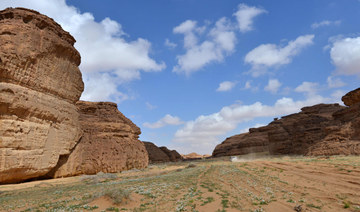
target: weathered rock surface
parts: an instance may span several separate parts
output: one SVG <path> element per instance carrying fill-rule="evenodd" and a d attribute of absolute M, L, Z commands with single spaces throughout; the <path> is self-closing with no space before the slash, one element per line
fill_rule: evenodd
<path fill-rule="evenodd" d="M 44 175 L 57 165 L 60 156 L 69 154 L 80 138 L 82 133 L 78 122 L 78 114 L 75 102 L 79 99 L 84 87 L 79 69 L 80 55 L 73 46 L 75 42 L 74 38 L 50 18 L 31 10 L 18 8 L 14 9 L 9 8 L 0 12 L 0 151 L 0 183 L 16 182 Z"/>
<path fill-rule="evenodd" d="M 109 173 L 113 173 L 134 168 L 140 169 L 148 166 L 148 155 L 144 145 L 138 138 L 141 131 L 134 123 L 123 115 L 117 108 L 116 103 L 106 102 L 90 102 L 80 101 L 76 103 L 79 110 L 81 127 L 84 132 L 83 136 L 69 156 L 62 157 L 58 165 L 50 174 L 53 177 L 61 177 L 78 175 L 83 174 L 95 174 L 99 172 Z"/>
<path fill-rule="evenodd" d="M 357 89 L 345 95 L 342 99 L 348 107 L 344 107 L 337 104 L 321 104 L 302 108 L 301 112 L 283 117 L 275 120 L 268 125 L 264 127 L 250 129 L 248 133 L 241 134 L 230 137 L 216 147 L 213 152 L 213 157 L 247 154 L 261 152 L 267 152 L 271 154 L 287 154 L 310 155 L 336 155 L 340 154 L 347 155 L 360 155 L 360 89 Z"/>
<path fill-rule="evenodd" d="M 151 163 L 155 163 L 170 162 L 170 159 L 166 153 L 161 150 L 161 149 L 151 142 L 143 141 L 144 144 L 148 153 L 149 161 Z"/>
<path fill-rule="evenodd" d="M 167 147 L 163 146 L 159 148 L 169 157 L 169 158 L 171 162 L 175 162 L 180 161 L 183 159 L 181 155 L 175 150 L 169 150 Z"/>
<path fill-rule="evenodd" d="M 342 100 L 346 106 L 351 106 L 355 104 L 360 102 L 360 88 L 357 89 L 352 91 L 351 91 L 342 97 Z"/>
<path fill-rule="evenodd" d="M 171 162 L 175 162 L 179 161 L 183 159 L 181 155 L 175 150 L 170 150 L 166 147 L 159 147 L 155 145 L 155 144 L 151 142 L 143 141 L 144 144 L 148 153 L 150 163 L 156 163 Z"/>

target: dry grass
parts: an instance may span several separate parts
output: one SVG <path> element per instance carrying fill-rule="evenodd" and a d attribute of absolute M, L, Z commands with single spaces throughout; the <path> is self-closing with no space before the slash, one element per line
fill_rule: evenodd
<path fill-rule="evenodd" d="M 153 165 L 144 170 L 137 170 L 114 174 L 100 174 L 93 176 L 76 177 L 69 181 L 51 180 L 36 184 L 36 186 L 29 187 L 25 184 L 10 186 L 0 186 L 0 211 L 160 211 L 295 211 L 300 208 L 304 211 L 360 211 L 360 161 L 360 157 L 350 156 L 346 157 L 339 156 L 330 158 L 312 157 L 290 157 L 258 159 L 254 161 L 247 159 L 243 162 L 230 162 L 228 157 L 218 159 L 204 160 Z"/>

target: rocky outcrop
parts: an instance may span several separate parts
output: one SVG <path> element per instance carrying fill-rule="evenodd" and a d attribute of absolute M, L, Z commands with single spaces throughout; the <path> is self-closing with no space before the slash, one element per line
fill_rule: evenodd
<path fill-rule="evenodd" d="M 50 174 L 53 177 L 61 177 L 78 175 L 83 174 L 95 174 L 99 172 L 109 173 L 113 173 L 134 168 L 141 169 L 147 167 L 148 163 L 148 155 L 144 145 L 138 138 L 141 132 L 139 128 L 119 111 L 115 103 L 105 102 L 90 102 L 80 101 L 76 104 L 79 110 L 81 127 L 84 132 L 83 136 L 69 156 L 62 157 L 58 165 Z"/>
<path fill-rule="evenodd" d="M 159 148 L 168 156 L 170 161 L 173 162 L 181 161 L 183 159 L 181 155 L 175 150 L 169 150 L 167 147 L 163 146 Z"/>
<path fill-rule="evenodd" d="M 345 95 L 342 99 L 348 107 L 341 106 L 337 104 L 321 104 L 302 108 L 301 112 L 282 117 L 281 119 L 276 119 L 268 125 L 264 127 L 250 129 L 248 133 L 241 134 L 230 137 L 216 147 L 213 152 L 214 157 L 245 154 L 261 152 L 267 152 L 271 154 L 286 154 L 309 155 L 336 155 L 340 154 L 347 155 L 360 155 L 360 89 L 357 89 Z"/>
<path fill-rule="evenodd" d="M 170 150 L 166 147 L 159 147 L 154 144 L 151 142 L 143 141 L 144 144 L 148 153 L 150 163 L 157 163 L 172 162 L 176 162 L 182 160 L 182 156 L 175 150 Z"/>
<path fill-rule="evenodd" d="M 143 141 L 144 144 L 148 153 L 149 161 L 151 163 L 157 163 L 170 162 L 170 159 L 166 153 L 161 150 L 161 149 L 151 142 Z"/>
<path fill-rule="evenodd" d="M 248 133 L 241 134 L 232 136 L 228 138 L 223 142 L 221 144 L 217 145 L 213 152 L 213 156 L 217 157 L 231 155 L 241 155 L 251 153 L 264 152 L 268 151 L 268 135 L 269 127 L 261 127 L 259 128 L 250 128 Z"/>
<path fill-rule="evenodd" d="M 80 71 L 78 67 L 80 63 L 80 55 L 74 47 L 75 39 L 50 18 L 31 10 L 19 8 L 9 8 L 0 12 L 0 151 L 0 183 L 16 182 L 44 175 L 56 166 L 60 156 L 69 154 L 78 141 L 82 134 L 78 120 L 78 113 L 75 104 L 78 100 L 84 88 Z"/>
<path fill-rule="evenodd" d="M 183 160 L 190 160 L 199 159 L 211 157 L 211 155 L 201 155 L 194 152 L 191 153 L 183 155 L 181 156 L 185 159 Z"/>
<path fill-rule="evenodd" d="M 360 88 L 357 89 L 352 91 L 348 93 L 342 97 L 342 100 L 346 106 L 351 106 L 355 104 L 360 102 Z"/>

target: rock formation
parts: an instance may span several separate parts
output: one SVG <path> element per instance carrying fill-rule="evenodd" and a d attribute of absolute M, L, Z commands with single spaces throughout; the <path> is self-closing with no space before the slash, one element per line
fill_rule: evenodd
<path fill-rule="evenodd" d="M 90 102 L 80 101 L 76 103 L 79 110 L 81 127 L 84 132 L 83 136 L 70 155 L 60 159 L 59 164 L 50 174 L 53 177 L 61 177 L 78 175 L 83 174 L 95 174 L 99 172 L 113 173 L 134 168 L 140 169 L 148 166 L 148 155 L 144 145 L 138 138 L 141 132 L 139 128 L 119 111 L 115 103 L 105 102 Z"/>
<path fill-rule="evenodd" d="M 82 134 L 78 121 L 78 113 L 75 104 L 78 100 L 84 88 L 81 74 L 78 67 L 80 63 L 80 55 L 74 47 L 75 39 L 50 18 L 31 10 L 19 8 L 9 8 L 0 12 L 0 151 L 0 183 L 16 182 L 44 175 L 57 165 L 60 156 L 69 154 L 78 141 Z"/>
<path fill-rule="evenodd" d="M 144 144 L 148 153 L 150 163 L 157 163 L 170 162 L 174 162 L 182 160 L 182 156 L 175 150 L 170 150 L 166 147 L 160 147 L 160 148 L 154 144 L 150 142 L 143 141 Z"/>
<path fill-rule="evenodd" d="M 342 99 L 347 107 L 341 106 L 337 104 L 321 104 L 302 108 L 301 112 L 283 117 L 275 120 L 265 127 L 255 128 L 250 129 L 248 133 L 241 134 L 230 137 L 216 147 L 213 152 L 213 156 L 217 157 L 221 156 L 238 155 L 261 152 L 267 152 L 271 154 L 286 154 L 309 155 L 336 155 L 340 154 L 347 155 L 353 154 L 357 155 L 360 154 L 360 89 L 357 89 L 345 95 Z"/>
<path fill-rule="evenodd" d="M 183 159 L 181 155 L 175 150 L 169 150 L 167 147 L 163 146 L 159 148 L 169 157 L 169 158 L 171 162 L 175 162 L 180 161 Z"/>
<path fill-rule="evenodd" d="M 183 160 L 188 160 L 199 159 L 211 157 L 211 155 L 206 155 L 208 154 L 202 155 L 198 154 L 194 152 L 187 154 L 181 156 L 185 159 Z"/>

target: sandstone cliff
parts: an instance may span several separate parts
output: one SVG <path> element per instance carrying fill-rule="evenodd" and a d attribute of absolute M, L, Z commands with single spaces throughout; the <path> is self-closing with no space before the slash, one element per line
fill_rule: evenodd
<path fill-rule="evenodd" d="M 69 156 L 62 157 L 57 167 L 49 174 L 55 177 L 71 176 L 83 174 L 95 174 L 99 172 L 113 173 L 134 168 L 140 169 L 148 166 L 148 155 L 144 145 L 138 138 L 141 132 L 139 128 L 119 111 L 115 103 L 105 102 L 90 102 L 80 101 L 76 104 L 79 110 L 81 127 L 84 132 L 83 136 Z"/>
<path fill-rule="evenodd" d="M 78 114 L 75 102 L 79 99 L 84 87 L 79 69 L 80 55 L 73 46 L 75 42 L 74 38 L 50 18 L 31 10 L 19 8 L 15 9 L 9 8 L 0 12 L 0 151 L 0 183 L 16 182 L 44 175 L 56 166 L 60 156 L 69 154 L 81 136 L 81 131 L 78 121 Z"/>
<path fill-rule="evenodd" d="M 153 163 L 174 162 L 182 160 L 182 156 L 175 150 L 170 150 L 166 147 L 160 147 L 160 148 L 151 142 L 149 142 L 143 141 L 149 156 L 149 162 L 152 163 Z"/>
<path fill-rule="evenodd" d="M 342 99 L 348 107 L 344 107 L 337 104 L 321 104 L 309 107 L 305 107 L 298 113 L 282 117 L 281 119 L 275 120 L 268 125 L 264 127 L 250 129 L 248 133 L 241 134 L 230 137 L 216 147 L 213 152 L 213 156 L 217 157 L 221 156 L 238 155 L 261 152 L 267 152 L 271 154 L 287 154 L 310 155 L 335 155 L 342 154 L 346 155 L 353 154 L 360 155 L 360 89 L 357 89 L 345 95 Z"/>

